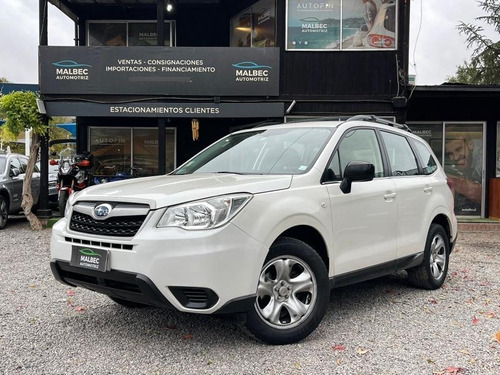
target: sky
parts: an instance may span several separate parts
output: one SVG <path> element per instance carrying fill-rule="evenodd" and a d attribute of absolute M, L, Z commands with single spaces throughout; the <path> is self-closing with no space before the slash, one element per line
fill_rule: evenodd
<path fill-rule="evenodd" d="M 475 0 L 405 0 L 411 2 L 410 41 L 410 74 L 416 74 L 416 85 L 439 85 L 456 72 L 457 66 L 469 59 L 472 51 L 466 47 L 465 36 L 459 34 L 457 28 L 460 21 L 468 23 L 475 22 L 475 18 L 484 14 Z M 14 83 L 38 83 L 37 60 L 38 32 L 38 0 L 0 0 L 0 77 L 4 77 Z M 56 8 L 50 5 L 49 12 L 49 45 L 74 46 L 74 23 Z M 500 38 L 491 28 L 487 28 L 487 35 L 496 41 Z"/>

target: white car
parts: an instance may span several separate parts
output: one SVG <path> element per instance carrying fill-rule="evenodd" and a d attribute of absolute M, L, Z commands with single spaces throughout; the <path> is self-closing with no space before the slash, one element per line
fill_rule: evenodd
<path fill-rule="evenodd" d="M 244 326 L 260 340 L 274 344 L 294 343 L 308 336 L 322 320 L 329 301 L 330 289 L 407 269 L 410 281 L 418 287 L 435 290 L 445 282 L 450 254 L 457 237 L 457 225 L 453 209 L 453 197 L 442 168 L 426 143 L 400 126 L 371 116 L 359 116 L 343 122 L 321 121 L 273 125 L 236 132 L 211 145 L 170 174 L 109 183 L 88 188 L 70 197 L 64 218 L 53 227 L 51 243 L 51 268 L 56 279 L 69 285 L 83 287 L 108 295 L 113 301 L 125 306 L 153 305 L 191 313 L 208 314 L 244 313 Z"/>

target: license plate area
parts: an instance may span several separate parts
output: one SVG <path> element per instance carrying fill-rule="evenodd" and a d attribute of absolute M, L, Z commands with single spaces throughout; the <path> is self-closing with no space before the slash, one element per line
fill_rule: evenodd
<path fill-rule="evenodd" d="M 73 245 L 72 250 L 70 264 L 71 266 L 88 269 L 96 271 L 105 272 L 108 270 L 109 256 L 109 251 L 107 250 L 98 249 L 84 246 L 77 246 Z"/>

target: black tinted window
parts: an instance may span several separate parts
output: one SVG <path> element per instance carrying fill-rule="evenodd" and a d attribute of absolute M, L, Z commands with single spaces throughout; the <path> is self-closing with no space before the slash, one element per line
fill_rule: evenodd
<path fill-rule="evenodd" d="M 417 161 L 413 152 L 406 138 L 406 137 L 391 133 L 386 132 L 382 132 L 382 136 L 387 150 L 393 177 L 394 176 L 400 176 L 417 175 L 419 174 Z"/>
<path fill-rule="evenodd" d="M 415 147 L 423 168 L 423 175 L 429 175 L 433 173 L 437 170 L 437 163 L 432 154 L 428 148 L 425 144 L 421 142 L 416 140 L 412 140 Z"/>

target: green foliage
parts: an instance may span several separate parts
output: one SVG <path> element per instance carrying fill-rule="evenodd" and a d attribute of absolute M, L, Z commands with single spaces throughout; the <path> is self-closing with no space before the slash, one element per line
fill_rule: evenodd
<path fill-rule="evenodd" d="M 23 131 L 32 128 L 35 133 L 41 135 L 45 134 L 49 128 L 45 123 L 43 115 L 38 112 L 36 102 L 37 96 L 34 92 L 28 91 L 16 91 L 0 97 L 0 110 L 3 113 L 5 121 L 4 127 L 6 127 L 10 133 L 17 135 Z"/>
<path fill-rule="evenodd" d="M 457 67 L 457 72 L 455 76 L 448 78 L 449 82 L 460 83 L 485 85 L 500 84 L 500 41 L 494 42 L 485 36 L 483 27 L 472 24 L 466 24 L 462 22 L 458 27 L 459 32 L 466 35 L 466 39 L 467 47 L 473 49 L 473 53 L 470 62 L 464 62 L 464 64 Z M 478 0 L 479 5 L 487 15 L 476 18 L 477 20 L 493 26 L 496 32 L 500 34 L 500 0 Z"/>

